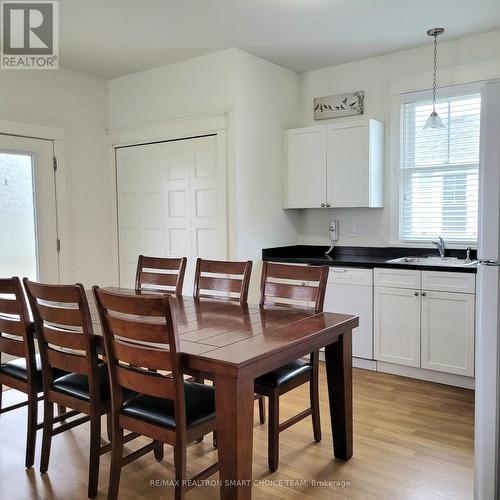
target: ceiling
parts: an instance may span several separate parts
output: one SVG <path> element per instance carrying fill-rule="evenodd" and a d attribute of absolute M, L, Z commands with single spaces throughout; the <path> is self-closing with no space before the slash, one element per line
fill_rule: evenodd
<path fill-rule="evenodd" d="M 182 0 L 60 0 L 60 64 L 65 67 L 105 78 L 111 78 L 152 68 L 232 47 L 236 47 L 299 72 L 365 58 L 428 44 L 430 40 L 425 33 L 428 28 L 441 25 L 447 29 L 441 39 L 448 40 L 479 32 L 488 31 L 500 26 L 500 0 Z"/>

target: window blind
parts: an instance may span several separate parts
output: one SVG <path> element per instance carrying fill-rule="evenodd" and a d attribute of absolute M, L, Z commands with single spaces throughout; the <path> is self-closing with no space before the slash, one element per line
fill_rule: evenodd
<path fill-rule="evenodd" d="M 479 134 L 480 126 L 480 93 L 462 95 L 444 98 L 436 100 L 436 109 L 444 124 L 445 128 L 424 130 L 425 123 L 432 110 L 432 101 L 405 102 L 402 106 L 400 181 L 400 240 L 407 242 L 427 242 L 441 236 L 446 240 L 459 243 L 472 243 L 477 242 L 478 209 Z"/>

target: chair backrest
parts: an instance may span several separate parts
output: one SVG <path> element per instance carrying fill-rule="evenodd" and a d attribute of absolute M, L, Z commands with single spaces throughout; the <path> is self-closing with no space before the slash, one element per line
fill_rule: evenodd
<path fill-rule="evenodd" d="M 177 295 L 182 295 L 183 285 L 187 261 L 187 257 L 177 258 L 164 258 L 139 255 L 136 275 L 135 290 L 149 292 L 174 293 Z"/>
<path fill-rule="evenodd" d="M 37 283 L 24 278 L 24 284 L 33 314 L 42 364 L 43 375 L 46 389 L 50 389 L 53 379 L 52 372 L 55 368 L 69 372 L 83 374 L 89 376 L 89 391 L 91 399 L 99 396 L 99 386 L 97 378 L 98 359 L 90 312 L 85 290 L 81 284 L 69 285 L 57 285 Z"/>
<path fill-rule="evenodd" d="M 261 281 L 261 296 L 260 305 L 269 304 L 282 304 L 301 305 L 312 308 L 317 312 L 322 312 L 329 270 L 329 266 L 306 266 L 282 264 L 276 264 L 267 262 L 263 262 Z"/>
<path fill-rule="evenodd" d="M 252 266 L 252 261 L 240 262 L 205 260 L 198 258 L 196 263 L 194 287 L 194 298 L 202 297 L 221 298 L 240 302 L 242 305 L 247 303 L 249 285 Z"/>
<path fill-rule="evenodd" d="M 33 326 L 31 322 L 21 283 L 18 277 L 0 279 L 0 364 L 2 353 L 13 356 L 26 358 L 26 363 L 29 381 L 35 369 L 35 355 L 33 331 Z"/>
<path fill-rule="evenodd" d="M 102 326 L 111 384 L 111 392 L 113 411 L 119 411 L 123 402 L 123 389 L 127 389 L 143 394 L 175 401 L 176 422 L 185 428 L 185 412 L 184 385 L 180 362 L 179 343 L 174 312 L 172 306 L 173 299 L 170 295 L 147 294 L 132 295 L 104 290 L 96 286 L 93 289 Z M 159 371 L 168 373 L 162 375 Z"/>

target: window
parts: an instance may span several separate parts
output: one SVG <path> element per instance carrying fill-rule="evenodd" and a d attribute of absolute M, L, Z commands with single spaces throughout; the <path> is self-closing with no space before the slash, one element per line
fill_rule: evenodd
<path fill-rule="evenodd" d="M 432 99 L 411 100 L 411 96 L 405 97 L 401 110 L 401 152 L 399 178 L 400 197 L 399 230 L 400 240 L 406 242 L 428 242 L 440 236 L 449 242 L 464 243 L 475 243 L 477 239 L 478 209 L 479 134 L 480 126 L 480 94 L 476 92 L 439 98 L 436 102 L 436 109 L 446 128 L 424 130 L 425 123 L 432 110 Z"/>

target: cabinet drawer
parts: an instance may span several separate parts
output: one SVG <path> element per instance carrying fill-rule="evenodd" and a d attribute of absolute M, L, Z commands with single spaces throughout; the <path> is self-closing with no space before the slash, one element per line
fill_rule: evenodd
<path fill-rule="evenodd" d="M 398 288 L 410 288 L 420 290 L 421 284 L 421 271 L 417 270 L 412 270 L 387 268 L 374 268 L 374 285 L 378 286 Z"/>
<path fill-rule="evenodd" d="M 475 293 L 475 275 L 470 273 L 447 272 L 443 271 L 422 271 L 422 289 L 425 290 L 446 291 L 450 292 Z"/>

